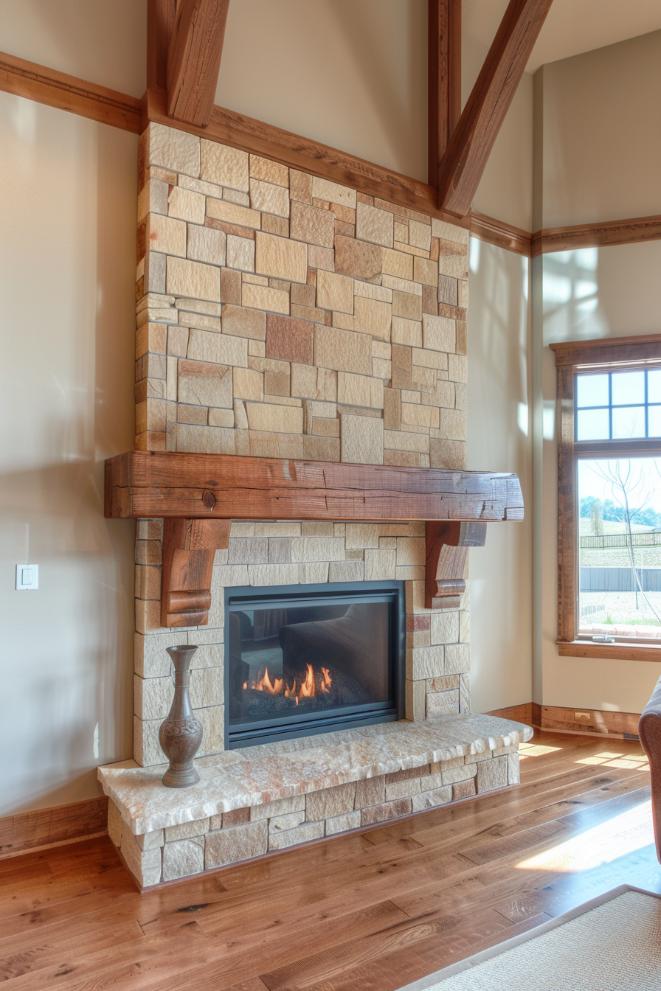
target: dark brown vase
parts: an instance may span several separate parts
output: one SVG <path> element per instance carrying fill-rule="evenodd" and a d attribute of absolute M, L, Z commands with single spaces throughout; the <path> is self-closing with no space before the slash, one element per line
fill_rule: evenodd
<path fill-rule="evenodd" d="M 189 696 L 190 664 L 197 647 L 192 645 L 183 645 L 166 648 L 175 669 L 175 689 L 171 709 L 159 730 L 159 740 L 162 748 L 169 760 L 169 767 L 163 777 L 163 784 L 169 787 L 178 788 L 189 786 L 199 781 L 199 775 L 195 767 L 193 759 L 201 744 L 203 733 L 203 726 L 193 713 Z"/>

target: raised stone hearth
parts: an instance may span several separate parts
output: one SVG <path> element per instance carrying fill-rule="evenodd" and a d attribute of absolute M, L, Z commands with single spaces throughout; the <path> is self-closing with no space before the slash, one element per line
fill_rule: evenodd
<path fill-rule="evenodd" d="M 160 782 L 165 767 L 141 768 L 130 762 L 99 769 L 99 779 L 110 800 L 109 834 L 139 884 L 145 887 L 258 857 L 275 851 L 442 806 L 519 782 L 518 745 L 532 738 L 532 730 L 522 724 L 486 715 L 448 717 L 441 722 L 400 722 L 359 728 L 253 747 L 199 759 L 200 783 L 184 790 L 165 789 Z"/>

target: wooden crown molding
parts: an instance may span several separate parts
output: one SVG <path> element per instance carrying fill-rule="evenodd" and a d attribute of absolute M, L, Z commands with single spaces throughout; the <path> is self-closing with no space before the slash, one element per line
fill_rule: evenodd
<path fill-rule="evenodd" d="M 601 247 L 634 243 L 661 239 L 661 214 L 652 216 L 544 229 L 533 233 L 531 240 L 531 254 L 535 256 L 545 253 L 569 250 L 585 247 Z"/>
<path fill-rule="evenodd" d="M 484 545 L 487 523 L 523 519 L 523 500 L 518 476 L 504 473 L 364 465 L 241 456 L 134 451 L 106 460 L 105 513 L 108 518 L 164 518 L 161 618 L 162 626 L 206 625 L 211 601 L 211 578 L 215 549 L 228 546 L 230 520 L 399 521 L 426 521 L 426 603 L 428 608 L 455 608 L 465 587 L 464 578 L 468 547 Z"/>
<path fill-rule="evenodd" d="M 140 133 L 142 129 L 142 101 L 128 95 L 5 53 L 0 53 L 0 90 L 116 127 L 135 133 Z"/>
<path fill-rule="evenodd" d="M 485 242 L 526 257 L 530 257 L 531 243 L 531 236 L 529 232 L 515 226 L 480 213 L 472 212 L 469 217 L 471 234 Z"/>

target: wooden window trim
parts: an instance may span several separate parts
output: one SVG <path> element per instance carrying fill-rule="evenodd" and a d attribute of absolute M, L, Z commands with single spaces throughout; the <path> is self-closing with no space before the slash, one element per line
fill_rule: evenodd
<path fill-rule="evenodd" d="M 578 636 L 578 550 L 577 543 L 578 515 L 576 481 L 576 465 L 579 457 L 614 457 L 639 454 L 661 455 L 661 442 L 647 440 L 627 442 L 608 441 L 575 443 L 574 427 L 575 373 L 597 366 L 616 366 L 620 371 L 630 365 L 661 360 L 661 334 L 636 337 L 618 338 L 552 344 L 557 370 L 558 503 L 557 513 L 558 591 L 557 647 L 560 656 L 587 657 L 658 662 L 661 658 L 661 644 L 623 640 L 601 644 Z"/>

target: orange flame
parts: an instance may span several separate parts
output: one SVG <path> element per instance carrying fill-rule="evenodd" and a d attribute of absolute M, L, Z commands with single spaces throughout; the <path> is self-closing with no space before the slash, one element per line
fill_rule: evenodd
<path fill-rule="evenodd" d="M 300 681 L 295 678 L 288 684 L 283 677 L 276 676 L 272 678 L 267 666 L 259 678 L 250 682 L 245 680 L 242 686 L 245 691 L 249 689 L 268 693 L 272 695 L 282 695 L 286 698 L 292 698 L 297 706 L 301 698 L 312 698 L 320 694 L 329 694 L 333 681 L 328 667 L 321 667 L 318 675 L 311 663 L 306 663 L 306 671 L 304 679 Z"/>

